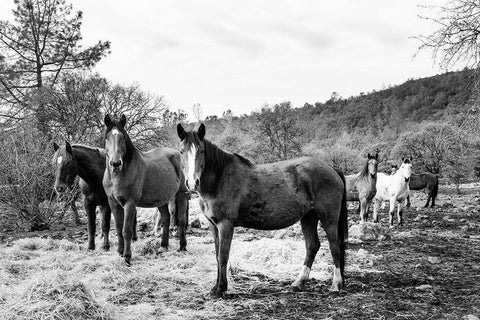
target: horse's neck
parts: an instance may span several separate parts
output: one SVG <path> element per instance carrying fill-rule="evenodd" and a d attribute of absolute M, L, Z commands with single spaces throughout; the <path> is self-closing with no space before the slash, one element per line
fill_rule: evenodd
<path fill-rule="evenodd" d="M 103 177 L 103 173 L 105 169 L 105 158 L 101 156 L 99 152 L 95 149 L 82 146 L 72 146 L 73 155 L 77 162 L 78 170 L 78 175 L 89 184 L 101 184 Z"/>
<path fill-rule="evenodd" d="M 401 170 L 398 170 L 392 177 L 392 178 L 396 183 L 398 180 L 399 184 L 407 184 L 407 182 L 406 182 L 402 173 Z"/>
<path fill-rule="evenodd" d="M 202 174 L 200 181 L 200 192 L 207 194 L 212 194 L 216 193 L 218 184 L 223 175 L 224 170 L 234 161 L 235 155 L 227 152 L 219 148 L 208 141 L 206 141 L 204 155 L 205 153 L 205 168 Z"/>

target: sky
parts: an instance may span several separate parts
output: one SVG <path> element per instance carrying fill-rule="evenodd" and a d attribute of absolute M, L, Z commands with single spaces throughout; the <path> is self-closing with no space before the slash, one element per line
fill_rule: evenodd
<path fill-rule="evenodd" d="M 126 85 L 137 83 L 144 90 L 164 97 L 172 110 L 180 108 L 192 115 L 192 106 L 199 102 L 204 116 L 221 114 L 230 108 L 235 115 L 248 114 L 265 106 L 289 100 L 296 107 L 329 99 L 333 91 L 338 92 L 343 98 L 401 83 L 409 79 L 434 75 L 443 72 L 433 62 L 431 52 L 422 51 L 415 58 L 420 42 L 410 37 L 433 32 L 437 26 L 417 16 L 433 15 L 435 11 L 418 6 L 442 4 L 446 1 L 432 0 L 349 0 L 295 0 L 138 0 L 134 1 L 114 0 L 72 0 L 74 9 L 84 11 L 82 33 L 84 46 L 95 44 L 99 40 L 111 41 L 111 53 L 96 65 L 94 70 L 113 82 Z M 0 4 L 0 19 L 8 18 L 14 1 L 2 0 Z"/>

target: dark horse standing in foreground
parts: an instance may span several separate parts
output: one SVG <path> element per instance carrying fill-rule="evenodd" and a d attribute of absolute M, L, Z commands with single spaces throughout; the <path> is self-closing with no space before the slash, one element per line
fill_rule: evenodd
<path fill-rule="evenodd" d="M 208 220 L 214 237 L 217 262 L 217 281 L 210 294 L 220 298 L 227 289 L 227 265 L 235 226 L 266 230 L 271 230 L 285 228 L 300 220 L 306 244 L 306 257 L 301 271 L 292 286 L 299 287 L 303 280 L 308 279 L 311 267 L 320 246 L 317 228 L 319 220 L 326 233 L 335 266 L 331 291 L 338 291 L 344 282 L 345 242 L 348 231 L 345 184 L 343 175 L 313 157 L 308 157 L 256 166 L 240 155 L 225 152 L 204 138 L 205 134 L 205 127 L 202 123 L 197 131 L 188 132 L 179 124 L 177 129 L 181 144 L 181 152 L 186 158 L 186 175 L 189 187 L 198 191 L 202 211 Z"/>
<path fill-rule="evenodd" d="M 378 166 L 378 153 L 375 155 L 367 154 L 367 160 L 361 171 L 357 174 L 345 176 L 346 182 L 347 201 L 359 201 L 360 222 L 367 222 L 369 207 L 376 193 L 377 172 Z"/>
<path fill-rule="evenodd" d="M 156 148 L 146 152 L 139 151 L 133 144 L 125 130 L 126 118 L 123 114 L 118 122 L 106 115 L 104 121 L 106 126 L 105 137 L 105 149 L 107 156 L 105 173 L 103 179 L 103 184 L 111 209 L 115 216 L 118 241 L 118 251 L 125 259 L 126 263 L 130 266 L 131 254 L 131 243 L 136 213 L 136 207 L 156 207 L 160 210 L 161 222 L 163 227 L 161 244 L 162 248 L 168 248 L 170 216 L 168 202 L 176 201 L 178 230 L 180 241 L 180 250 L 186 250 L 186 239 L 185 235 L 186 221 L 186 208 L 189 191 L 186 187 L 181 162 L 180 153 L 174 149 L 166 148 Z"/>
<path fill-rule="evenodd" d="M 424 207 L 428 207 L 431 199 L 431 207 L 435 207 L 435 200 L 437 196 L 438 192 L 439 182 L 438 175 L 428 172 L 420 174 L 412 174 L 410 178 L 409 185 L 409 190 L 418 190 L 427 189 L 428 196 L 427 201 Z M 407 198 L 407 207 L 410 207 L 411 203 L 410 202 L 410 195 Z"/>
<path fill-rule="evenodd" d="M 58 192 L 62 192 L 67 188 L 71 188 L 77 175 L 80 177 L 79 186 L 84 198 L 84 205 L 88 220 L 88 249 L 95 250 L 96 208 L 98 206 L 102 214 L 102 229 L 104 242 L 102 247 L 105 251 L 110 249 L 109 237 L 111 214 L 110 208 L 108 204 L 108 199 L 103 187 L 102 182 L 105 169 L 105 157 L 101 151 L 97 148 L 80 145 L 71 145 L 67 141 L 64 146 L 58 146 L 55 142 L 53 145 L 55 152 L 53 157 L 53 161 L 55 168 L 55 180 L 54 189 Z"/>

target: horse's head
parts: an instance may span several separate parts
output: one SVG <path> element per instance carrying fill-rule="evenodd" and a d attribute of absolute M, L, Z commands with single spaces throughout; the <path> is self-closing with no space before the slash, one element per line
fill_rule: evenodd
<path fill-rule="evenodd" d="M 53 146 L 55 152 L 52 161 L 53 165 L 55 168 L 55 179 L 54 188 L 57 193 L 64 192 L 67 188 L 71 188 L 74 184 L 75 178 L 78 173 L 78 167 L 77 162 L 74 158 L 72 148 L 70 143 L 66 142 L 65 146 L 60 147 L 54 141 Z"/>
<path fill-rule="evenodd" d="M 181 141 L 180 146 L 180 150 L 185 160 L 186 164 L 184 167 L 184 172 L 186 179 L 187 185 L 190 190 L 197 190 L 200 184 L 200 178 L 205 167 L 205 145 L 204 141 L 205 133 L 205 127 L 203 123 L 201 123 L 197 131 L 185 131 L 182 125 L 178 123 L 177 132 Z"/>
<path fill-rule="evenodd" d="M 377 174 L 378 166 L 378 153 L 374 154 L 376 155 L 371 155 L 368 152 L 367 159 L 368 157 L 367 166 L 368 173 L 369 173 L 371 178 L 375 178 Z"/>
<path fill-rule="evenodd" d="M 402 158 L 402 163 L 399 169 L 398 170 L 405 180 L 405 182 L 407 182 L 408 183 L 412 173 L 412 158 Z"/>
<path fill-rule="evenodd" d="M 106 114 L 104 120 L 106 128 L 105 133 L 105 153 L 107 157 L 108 167 L 111 171 L 116 172 L 121 172 L 123 168 L 125 159 L 127 155 L 128 150 L 127 145 L 128 136 L 125 130 L 126 118 L 122 113 L 122 115 L 119 121 L 112 120 L 108 114 Z"/>

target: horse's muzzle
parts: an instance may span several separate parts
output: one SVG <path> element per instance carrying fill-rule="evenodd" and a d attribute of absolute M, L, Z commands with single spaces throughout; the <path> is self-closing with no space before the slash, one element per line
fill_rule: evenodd
<path fill-rule="evenodd" d="M 370 174 L 371 178 L 375 178 L 376 176 L 376 174 Z"/>
<path fill-rule="evenodd" d="M 116 172 L 120 172 L 122 168 L 122 160 L 118 160 L 120 161 L 110 161 L 110 166 L 112 167 L 112 171 Z"/>
<path fill-rule="evenodd" d="M 410 179 L 411 178 L 404 178 L 406 183 L 408 183 Z"/>

